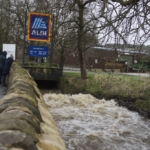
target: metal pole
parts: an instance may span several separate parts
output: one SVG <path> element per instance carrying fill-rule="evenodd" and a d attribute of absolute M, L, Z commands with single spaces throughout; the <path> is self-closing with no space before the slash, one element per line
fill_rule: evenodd
<path fill-rule="evenodd" d="M 54 40 L 54 15 L 52 15 L 52 31 L 51 35 L 52 33 L 51 38 L 51 47 L 50 52 L 51 50 L 50 55 L 50 67 L 52 67 L 52 63 L 53 51 L 53 46 L 54 42 L 53 44 Z"/>
<path fill-rule="evenodd" d="M 27 15 L 27 11 L 25 9 L 24 14 L 24 41 L 23 45 L 22 58 L 23 58 L 22 61 L 22 66 L 24 66 L 24 62 L 25 56 L 23 55 L 25 55 L 26 41 L 26 29 Z"/>

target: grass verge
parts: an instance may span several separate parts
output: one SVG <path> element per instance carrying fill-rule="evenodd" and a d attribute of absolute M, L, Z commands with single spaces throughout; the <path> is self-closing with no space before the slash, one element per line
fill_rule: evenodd
<path fill-rule="evenodd" d="M 150 78 L 148 77 L 134 76 L 130 76 L 112 73 L 88 73 L 88 77 L 86 80 L 82 80 L 80 76 L 80 73 L 76 72 L 67 72 L 63 73 L 63 76 L 60 81 L 60 88 L 63 93 L 71 94 L 82 93 L 89 93 L 99 98 L 111 99 L 115 99 L 120 100 L 125 102 L 129 102 L 132 107 L 137 107 L 141 110 L 146 111 L 150 111 Z"/>

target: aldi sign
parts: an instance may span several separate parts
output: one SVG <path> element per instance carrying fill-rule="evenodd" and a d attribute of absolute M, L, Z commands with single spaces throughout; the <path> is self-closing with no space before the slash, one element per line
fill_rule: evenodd
<path fill-rule="evenodd" d="M 44 14 L 31 12 L 28 15 L 28 40 L 33 41 L 49 42 L 50 42 L 50 31 L 51 19 L 51 15 L 47 14 Z"/>
<path fill-rule="evenodd" d="M 28 49 L 28 56 L 32 56 L 41 57 L 47 57 L 48 55 L 48 47 L 44 46 L 29 46 Z"/>

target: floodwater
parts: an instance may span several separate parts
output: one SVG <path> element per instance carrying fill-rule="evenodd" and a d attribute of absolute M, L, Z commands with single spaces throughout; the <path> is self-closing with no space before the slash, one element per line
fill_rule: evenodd
<path fill-rule="evenodd" d="M 137 114 L 139 113 L 132 112 L 123 107 L 119 107 L 114 100 L 106 101 L 105 99 L 99 100 L 89 94 L 65 95 L 61 94 L 49 93 L 43 95 L 46 103 L 49 107 L 50 112 L 52 115 L 55 121 L 66 144 L 67 150 L 150 150 L 150 120 L 147 120 L 142 117 Z"/>

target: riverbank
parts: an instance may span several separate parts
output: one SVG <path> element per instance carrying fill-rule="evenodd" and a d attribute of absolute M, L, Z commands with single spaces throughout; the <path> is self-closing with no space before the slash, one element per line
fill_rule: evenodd
<path fill-rule="evenodd" d="M 88 73 L 88 77 L 87 80 L 82 80 L 80 76 L 80 73 L 76 72 L 65 72 L 62 77 L 60 81 L 59 87 L 63 94 L 76 94 L 81 93 L 90 94 L 94 96 L 99 99 L 104 98 L 108 100 L 113 99 L 118 102 L 118 105 L 123 106 L 133 111 L 139 112 L 139 114 L 145 116 L 146 118 L 150 118 L 150 77 L 136 76 L 129 76 L 120 74 L 112 73 Z"/>

